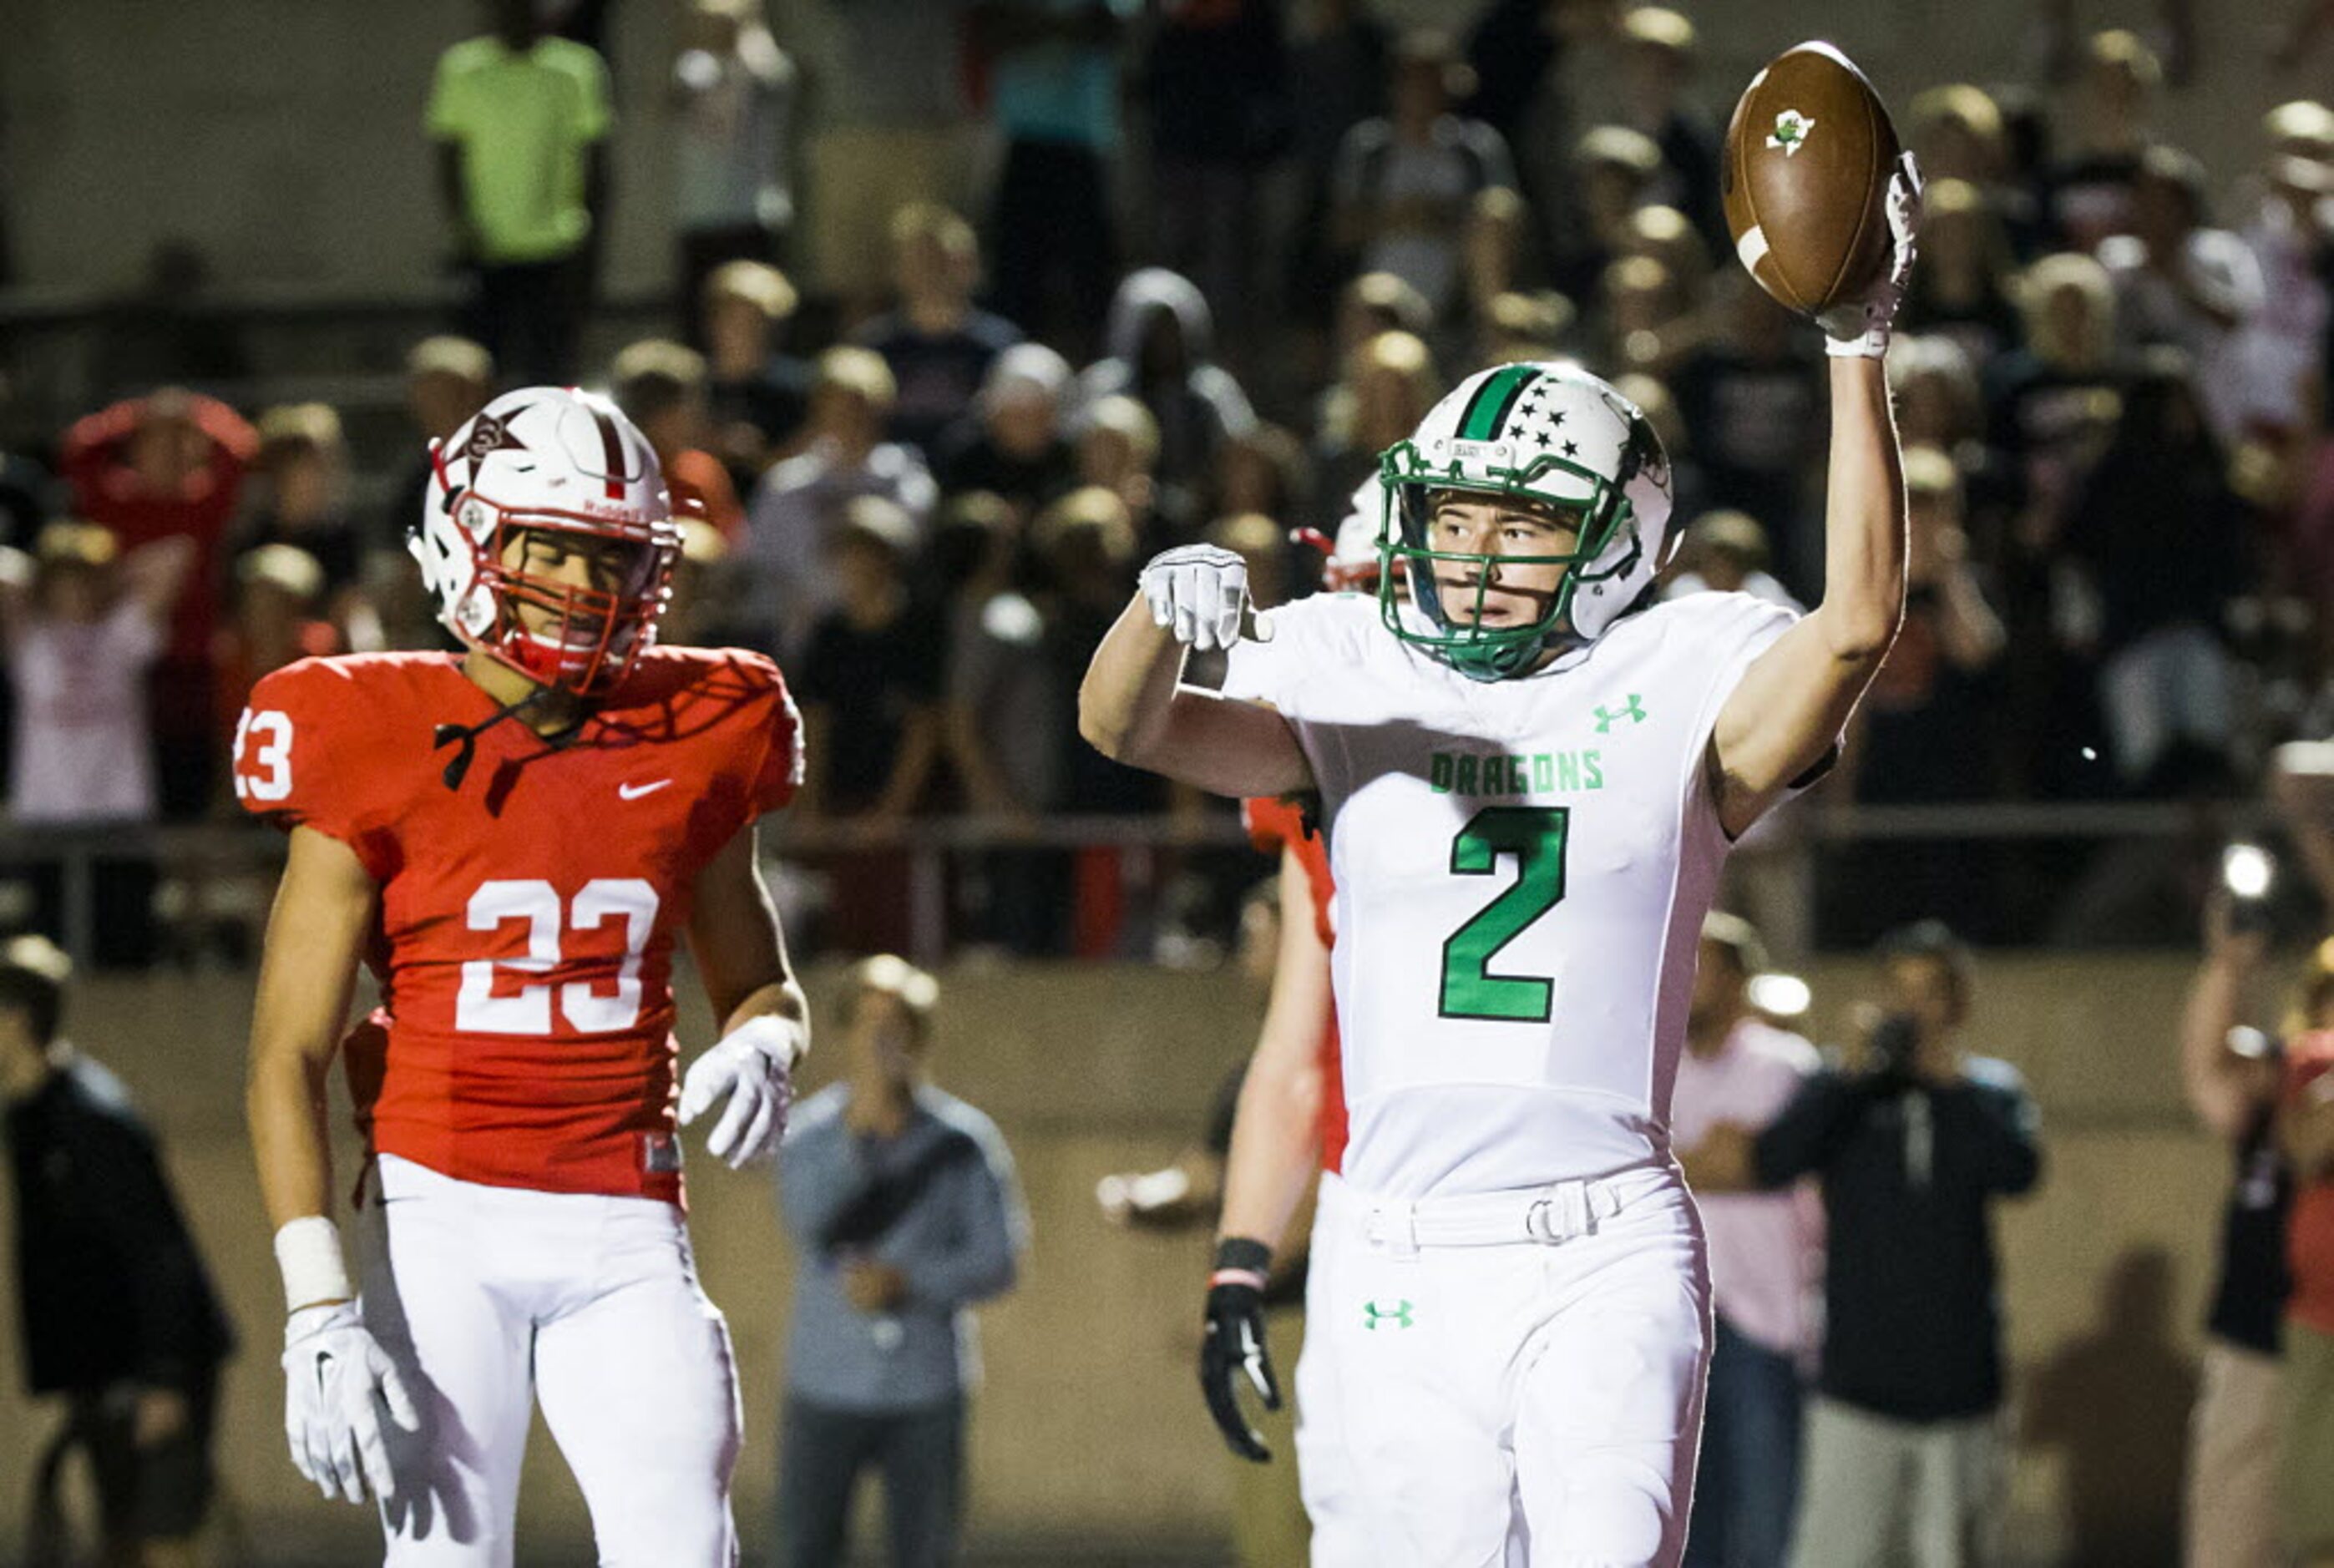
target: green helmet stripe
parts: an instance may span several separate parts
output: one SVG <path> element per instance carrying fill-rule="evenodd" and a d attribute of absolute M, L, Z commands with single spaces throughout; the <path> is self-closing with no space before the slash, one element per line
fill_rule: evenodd
<path fill-rule="evenodd" d="M 1509 413 L 1528 386 L 1543 373 L 1532 364 L 1513 364 L 1501 369 L 1486 380 L 1469 405 L 1460 423 L 1459 438 L 1473 441 L 1495 440 Z"/>

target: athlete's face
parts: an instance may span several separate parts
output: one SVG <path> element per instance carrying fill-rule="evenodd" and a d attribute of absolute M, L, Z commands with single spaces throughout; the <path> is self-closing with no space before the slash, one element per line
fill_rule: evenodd
<path fill-rule="evenodd" d="M 1459 560 L 1437 560 L 1432 565 L 1442 610 L 1453 622 L 1495 628 L 1529 626 L 1547 615 L 1570 566 L 1566 563 L 1512 559 L 1568 555 L 1578 547 L 1581 513 L 1502 495 L 1445 492 L 1432 497 L 1427 533 L 1432 550 L 1505 558 L 1485 563 Z"/>
<path fill-rule="evenodd" d="M 504 566 L 547 586 L 618 594 L 629 590 L 638 580 L 644 547 L 626 541 L 559 530 L 521 529 L 506 541 L 501 553 Z M 585 629 L 567 625 L 567 617 L 556 607 L 522 600 L 516 611 L 524 630 L 536 637 L 557 638 L 564 634 L 582 635 Z"/>

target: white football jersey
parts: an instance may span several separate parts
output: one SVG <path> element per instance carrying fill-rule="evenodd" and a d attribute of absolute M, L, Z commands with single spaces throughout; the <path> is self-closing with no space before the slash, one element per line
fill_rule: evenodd
<path fill-rule="evenodd" d="M 1236 643 L 1223 692 L 1274 705 L 1294 729 L 1319 785 L 1336 893 L 1333 972 L 1351 1129 L 1344 1175 L 1362 1191 L 1398 1198 L 1507 1190 L 1599 1175 L 1666 1158 L 1668 1104 L 1683 1039 L 1702 922 L 1729 847 L 1702 764 L 1718 713 L 1750 663 L 1796 620 L 1789 611 L 1744 594 L 1707 593 L 1651 605 L 1531 677 L 1477 683 L 1387 631 L 1374 597 L 1325 593 L 1273 611 L 1273 641 Z"/>

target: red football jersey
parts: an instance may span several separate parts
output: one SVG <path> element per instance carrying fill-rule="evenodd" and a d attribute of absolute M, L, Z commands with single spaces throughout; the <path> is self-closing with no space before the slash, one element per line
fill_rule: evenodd
<path fill-rule="evenodd" d="M 345 1068 L 368 1144 L 463 1180 L 544 1190 L 680 1199 L 680 1150 L 675 1139 L 672 947 L 687 923 L 696 875 L 743 828 L 791 797 L 802 776 L 797 716 L 775 664 L 754 653 L 654 648 L 572 736 L 549 744 L 515 717 L 484 731 L 458 789 L 443 779 L 452 749 L 434 745 L 439 725 L 477 725 L 497 708 L 447 654 L 390 654 L 307 659 L 269 675 L 255 688 L 236 734 L 233 785 L 244 806 L 285 826 L 306 825 L 348 843 L 381 887 L 367 961 L 381 983 L 381 1006 L 348 1038 Z"/>
<path fill-rule="evenodd" d="M 1335 935 L 1331 910 L 1334 889 L 1325 841 L 1317 832 L 1307 832 L 1300 809 L 1288 800 L 1258 797 L 1243 802 L 1243 819 L 1252 843 L 1259 851 L 1277 857 L 1284 846 L 1293 849 L 1306 874 L 1315 916 L 1316 930 L 1325 948 L 1334 946 Z M 1334 1005 L 1317 1051 L 1323 1086 L 1320 1121 L 1323 1169 L 1339 1172 L 1348 1131 L 1347 1111 L 1343 1092 L 1341 1046 Z"/>

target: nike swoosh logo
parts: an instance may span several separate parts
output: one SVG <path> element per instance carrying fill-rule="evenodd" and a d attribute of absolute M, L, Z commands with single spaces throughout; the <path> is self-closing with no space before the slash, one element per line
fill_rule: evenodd
<path fill-rule="evenodd" d="M 671 784 L 674 781 L 670 777 L 641 784 L 636 784 L 629 783 L 620 784 L 617 792 L 621 799 L 630 801 L 641 798 Z"/>

